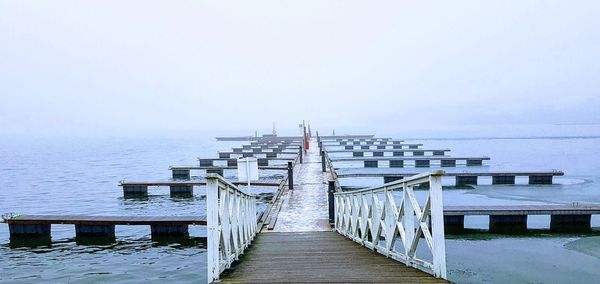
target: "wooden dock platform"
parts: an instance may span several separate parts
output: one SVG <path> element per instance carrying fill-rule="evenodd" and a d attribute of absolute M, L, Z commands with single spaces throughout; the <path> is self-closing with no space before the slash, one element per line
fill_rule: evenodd
<path fill-rule="evenodd" d="M 58 224 L 68 224 L 75 225 L 76 236 L 81 237 L 115 237 L 115 225 L 150 225 L 152 236 L 186 236 L 188 233 L 188 225 L 207 225 L 207 218 L 203 216 L 97 216 L 75 215 L 19 215 L 7 219 L 3 221 L 8 224 L 11 238 L 30 237 L 50 237 L 51 233 L 51 225 Z"/>
<path fill-rule="evenodd" d="M 324 232 L 263 233 L 258 235 L 250 247 L 231 268 L 225 271 L 221 276 L 221 283 L 368 283 L 450 283 L 442 279 L 435 278 L 426 273 L 407 266 L 363 247 L 356 243 L 335 232 Z"/>

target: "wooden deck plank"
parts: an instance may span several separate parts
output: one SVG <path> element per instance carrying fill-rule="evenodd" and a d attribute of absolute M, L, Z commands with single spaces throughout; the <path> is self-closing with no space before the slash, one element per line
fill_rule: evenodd
<path fill-rule="evenodd" d="M 82 224 L 115 225 L 206 225 L 206 216 L 97 216 L 75 215 L 21 215 L 4 221 L 5 223 L 12 224 Z"/>
<path fill-rule="evenodd" d="M 600 205 L 594 204 L 582 204 L 578 205 L 495 205 L 473 206 L 444 206 L 444 216 L 475 215 L 575 215 L 596 214 L 600 214 Z"/>
<path fill-rule="evenodd" d="M 291 282 L 302 283 L 363 283 L 367 282 L 392 283 L 448 283 L 444 280 L 437 279 L 426 273 L 404 265 L 404 264 L 385 257 L 362 246 L 334 232 L 324 232 L 265 233 L 258 235 L 254 242 L 243 256 L 230 269 L 225 271 L 221 276 L 221 283 L 287 283 Z"/>

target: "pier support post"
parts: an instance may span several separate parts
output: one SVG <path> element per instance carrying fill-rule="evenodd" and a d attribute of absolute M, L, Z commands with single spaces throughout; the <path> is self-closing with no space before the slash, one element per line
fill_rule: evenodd
<path fill-rule="evenodd" d="M 227 166 L 230 167 L 237 167 L 237 159 L 231 159 L 227 160 Z"/>
<path fill-rule="evenodd" d="M 527 215 L 489 215 L 489 230 L 491 233 L 516 234 L 523 233 L 527 231 Z"/>
<path fill-rule="evenodd" d="M 482 166 L 483 164 L 483 160 L 467 160 L 466 164 L 468 165 L 466 166 Z"/>
<path fill-rule="evenodd" d="M 75 224 L 76 237 L 115 237 L 115 225 L 101 225 L 81 224 Z"/>
<path fill-rule="evenodd" d="M 294 185 L 293 178 L 293 166 L 292 162 L 288 162 L 288 188 L 291 190 L 295 189 L 294 188 L 293 183 Z"/>
<path fill-rule="evenodd" d="M 199 159 L 199 165 L 202 167 L 209 167 L 213 166 L 213 159 Z"/>
<path fill-rule="evenodd" d="M 581 215 L 551 215 L 550 230 L 554 232 L 567 233 L 584 233 L 591 232 L 591 214 L 583 214 Z"/>
<path fill-rule="evenodd" d="M 424 153 L 426 152 L 422 151 L 413 151 L 413 156 L 424 156 Z"/>
<path fill-rule="evenodd" d="M 172 196 L 175 195 L 192 195 L 193 193 L 193 186 L 191 185 L 172 185 L 174 186 L 170 186 L 170 193 Z"/>
<path fill-rule="evenodd" d="M 415 167 L 430 167 L 430 160 L 415 160 Z"/>
<path fill-rule="evenodd" d="M 148 193 L 148 186 L 140 185 L 124 185 L 123 188 L 124 195 L 147 195 Z"/>
<path fill-rule="evenodd" d="M 553 176 L 551 175 L 547 175 L 549 176 L 529 176 L 529 184 L 552 184 L 553 182 Z"/>
<path fill-rule="evenodd" d="M 151 225 L 151 232 L 152 236 L 187 236 L 189 233 L 188 229 L 188 225 Z"/>
<path fill-rule="evenodd" d="M 456 167 L 456 160 L 449 159 L 451 160 L 443 159 L 445 160 L 441 160 L 441 167 Z"/>
<path fill-rule="evenodd" d="M 378 149 L 386 149 L 386 145 L 379 145 L 375 148 Z"/>
<path fill-rule="evenodd" d="M 232 148 L 234 154 L 235 153 L 242 153 L 243 151 L 243 149 L 241 148 Z"/>
<path fill-rule="evenodd" d="M 478 181 L 478 177 L 476 176 L 456 176 L 455 185 L 458 186 L 473 185 L 477 185 Z"/>
<path fill-rule="evenodd" d="M 230 153 L 219 153 L 219 158 L 230 158 Z"/>
<path fill-rule="evenodd" d="M 275 153 L 271 152 L 273 153 L 266 153 L 266 158 L 277 158 L 278 154 L 277 156 L 277 153 Z"/>
<path fill-rule="evenodd" d="M 363 145 L 359 148 L 362 150 L 369 150 L 370 148 L 371 147 L 367 145 Z"/>
<path fill-rule="evenodd" d="M 206 172 L 208 174 L 215 173 L 213 174 L 218 174 L 222 176 L 224 175 L 224 170 L 222 169 L 207 169 Z"/>
<path fill-rule="evenodd" d="M 367 168 L 377 168 L 378 166 L 378 161 L 376 160 L 365 160 L 364 163 L 364 167 Z"/>
<path fill-rule="evenodd" d="M 404 156 L 404 152 L 400 151 L 394 151 L 392 155 L 397 157 L 398 156 Z"/>
<path fill-rule="evenodd" d="M 258 166 L 268 166 L 269 162 L 269 160 L 264 158 L 258 158 L 257 160 Z"/>
<path fill-rule="evenodd" d="M 402 178 L 404 177 L 391 176 L 385 176 L 383 177 L 384 183 L 389 183 L 395 181 L 404 179 Z"/>
<path fill-rule="evenodd" d="M 464 215 L 459 215 L 455 216 L 444 216 L 444 224 L 445 232 L 450 234 L 463 232 L 464 230 Z"/>
<path fill-rule="evenodd" d="M 402 145 L 393 145 L 392 149 L 402 149 Z"/>
<path fill-rule="evenodd" d="M 172 178 L 175 179 L 190 179 L 190 170 L 172 170 Z"/>
<path fill-rule="evenodd" d="M 351 145 L 347 145 L 349 146 L 345 146 L 344 149 L 347 150 L 351 150 L 355 147 Z"/>
<path fill-rule="evenodd" d="M 353 157 L 362 157 L 364 156 L 364 152 L 360 151 L 354 151 L 353 153 Z"/>
<path fill-rule="evenodd" d="M 335 200 L 334 196 L 335 190 L 335 181 L 330 180 L 328 183 L 328 214 L 330 226 L 335 224 L 335 214 L 334 210 L 335 206 Z"/>
<path fill-rule="evenodd" d="M 9 232 L 11 239 L 14 237 L 39 237 L 41 236 L 46 237 L 50 237 L 51 233 L 51 224 L 9 224 Z"/>
<path fill-rule="evenodd" d="M 409 145 L 409 149 L 417 149 L 420 147 L 417 145 Z"/>
<path fill-rule="evenodd" d="M 515 184 L 515 176 L 493 176 L 492 179 L 492 184 Z"/>
<path fill-rule="evenodd" d="M 326 159 L 325 154 L 322 150 L 321 155 L 321 160 L 322 168 L 322 172 L 326 172 Z"/>
<path fill-rule="evenodd" d="M 244 153 L 242 153 L 242 157 L 246 158 L 249 157 L 253 157 L 254 155 L 254 153 L 250 153 L 246 152 Z"/>
<path fill-rule="evenodd" d="M 402 160 L 390 160 L 389 164 L 390 168 L 400 168 L 404 167 L 404 161 Z"/>
<path fill-rule="evenodd" d="M 373 154 L 374 157 L 382 157 L 384 156 L 384 152 L 378 152 L 374 151 Z"/>
<path fill-rule="evenodd" d="M 432 154 L 434 156 L 442 156 L 446 153 L 443 151 L 433 151 Z"/>

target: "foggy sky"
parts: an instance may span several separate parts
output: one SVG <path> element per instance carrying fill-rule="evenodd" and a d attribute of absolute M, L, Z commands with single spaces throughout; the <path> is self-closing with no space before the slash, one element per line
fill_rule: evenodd
<path fill-rule="evenodd" d="M 282 126 L 293 126 L 304 118 L 321 127 L 400 127 L 406 125 L 559 123 L 600 122 L 600 5 L 598 1 L 241 1 L 0 1 L 0 135 L 78 135 L 270 128 L 273 121 Z"/>

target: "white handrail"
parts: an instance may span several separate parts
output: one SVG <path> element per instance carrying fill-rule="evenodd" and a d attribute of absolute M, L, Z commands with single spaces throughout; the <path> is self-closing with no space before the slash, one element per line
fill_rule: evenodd
<path fill-rule="evenodd" d="M 441 179 L 445 172 L 440 170 L 428 173 L 421 174 L 375 187 L 359 190 L 335 193 L 335 228 L 337 232 L 367 247 L 412 267 L 431 273 L 436 277 L 446 279 L 446 265 L 442 191 Z M 423 236 L 432 255 L 432 262 L 417 258 L 416 251 Z M 413 191 L 413 186 L 429 183 L 428 195 L 424 204 L 420 205 Z M 402 191 L 402 199 L 397 207 L 393 194 L 395 190 Z M 401 240 L 405 251 L 399 251 L 395 245 L 396 240 Z"/>
<path fill-rule="evenodd" d="M 243 191 L 217 174 L 209 174 L 206 176 L 207 182 L 207 226 L 208 230 L 207 234 L 208 250 L 208 284 L 219 279 L 219 275 L 226 269 L 230 268 L 232 263 L 240 258 L 239 257 L 250 244 L 257 232 L 256 196 Z"/>

